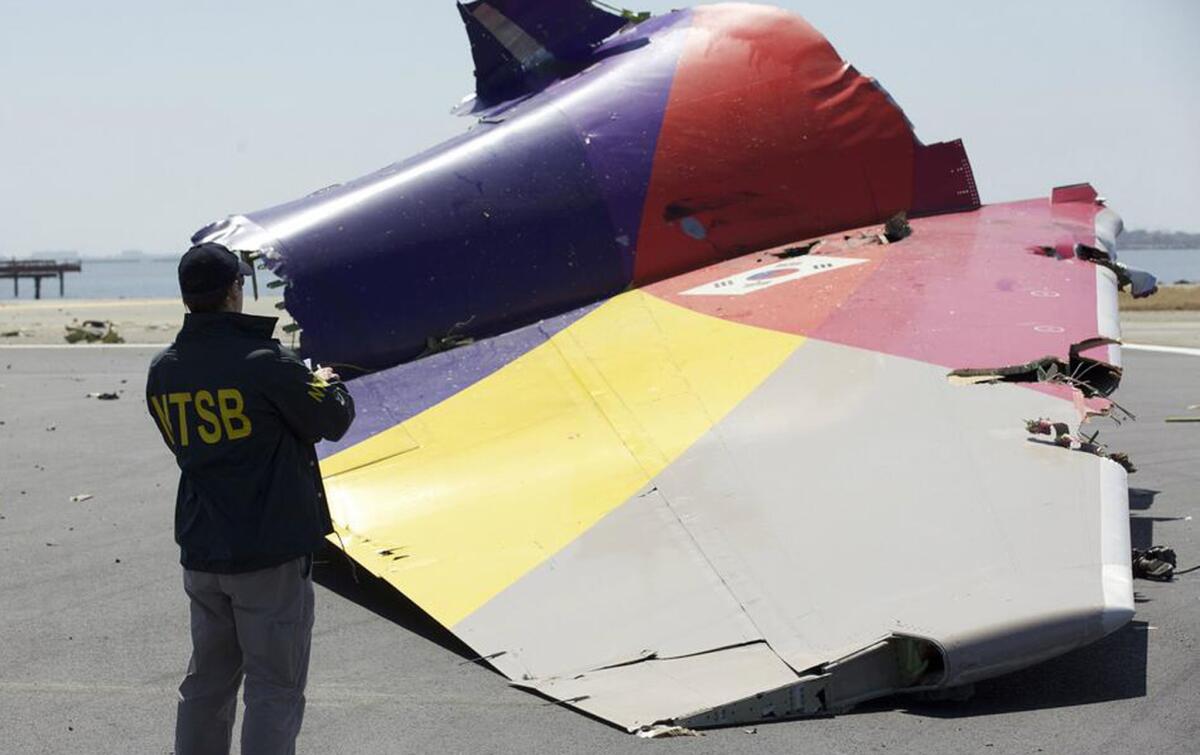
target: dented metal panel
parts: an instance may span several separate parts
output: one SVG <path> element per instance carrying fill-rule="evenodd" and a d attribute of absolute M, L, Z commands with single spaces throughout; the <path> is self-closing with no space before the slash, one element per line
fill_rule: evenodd
<path fill-rule="evenodd" d="M 455 626 L 455 632 L 484 657 L 502 653 L 491 662 L 514 680 L 547 680 L 610 666 L 685 656 L 760 640 L 761 635 L 709 562 L 707 556 L 655 487 L 642 491 Z"/>
<path fill-rule="evenodd" d="M 762 692 L 794 684 L 799 678 L 765 643 L 759 642 L 728 648 L 714 648 L 710 652 L 679 658 L 644 661 L 573 676 L 517 683 L 609 721 L 617 722 L 630 731 L 683 718 Z"/>

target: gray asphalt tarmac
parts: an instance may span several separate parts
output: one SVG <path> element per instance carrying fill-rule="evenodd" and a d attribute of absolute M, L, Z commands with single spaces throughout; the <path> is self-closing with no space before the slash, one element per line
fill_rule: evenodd
<path fill-rule="evenodd" d="M 356 585 L 339 556 L 327 553 L 318 568 L 317 614 L 307 716 L 299 750 L 305 753 L 585 753 L 599 752 L 858 753 L 1194 753 L 1200 751 L 1200 570 L 1170 583 L 1137 582 L 1138 616 L 1132 624 L 1095 645 L 1031 669 L 978 685 L 974 697 L 964 702 L 883 701 L 837 718 L 707 732 L 702 738 L 645 741 L 515 689 L 494 672 L 465 658 L 470 653 L 390 590 L 368 579 Z M 188 656 L 187 614 L 171 527 L 176 468 L 145 413 L 141 392 L 149 348 L 0 350 L 0 753 L 171 753 L 175 690 Z M 1200 424 L 1164 424 L 1200 400 L 1200 356 L 1126 351 L 1127 376 L 1117 399 L 1139 418 L 1119 427 L 1103 422 L 1101 440 L 1130 454 L 1140 471 L 1130 479 L 1134 546 L 1165 543 L 1178 549 L 1182 569 L 1200 562 Z M 125 391 L 116 402 L 87 398 L 88 392 Z"/>

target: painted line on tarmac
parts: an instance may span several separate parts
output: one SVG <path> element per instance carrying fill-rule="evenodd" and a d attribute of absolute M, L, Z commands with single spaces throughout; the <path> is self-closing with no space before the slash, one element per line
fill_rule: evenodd
<path fill-rule="evenodd" d="M 1200 356 L 1200 348 L 1177 347 L 1171 346 L 1161 346 L 1150 344 L 1136 344 L 1124 343 L 1121 348 L 1131 350 L 1196 356 Z"/>

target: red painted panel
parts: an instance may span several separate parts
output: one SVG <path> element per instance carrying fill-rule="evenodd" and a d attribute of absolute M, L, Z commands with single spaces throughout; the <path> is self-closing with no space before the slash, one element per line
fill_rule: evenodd
<path fill-rule="evenodd" d="M 712 262 L 820 232 L 877 222 L 911 205 L 915 140 L 904 115 L 883 90 L 843 61 L 824 37 L 796 15 L 766 6 L 697 7 L 668 101 L 644 211 L 635 266 L 635 286 Z"/>
<path fill-rule="evenodd" d="M 913 236 L 890 245 L 866 242 L 861 231 L 830 237 L 808 255 L 813 259 L 824 257 L 864 259 L 868 262 L 824 272 L 741 295 L 697 296 L 684 293 L 698 286 L 777 261 L 768 253 L 749 255 L 649 286 L 647 291 L 693 310 L 747 324 L 789 332 L 955 368 L 979 368 L 1022 364 L 1050 354 L 1067 359 L 1071 344 L 1098 336 L 1096 266 L 1083 260 L 1048 257 L 1037 247 L 1054 244 L 1063 234 L 1083 244 L 1094 238 L 1093 219 L 1099 207 L 1093 204 L 1052 205 L 1045 199 L 983 207 L 977 211 L 912 220 Z"/>
<path fill-rule="evenodd" d="M 1053 220 L 1046 200 L 991 206 L 978 211 L 913 221 L 914 235 L 897 245 L 871 280 L 859 288 L 843 310 L 811 334 L 815 337 L 893 353 L 951 367 L 988 367 L 1023 363 L 1047 355 L 1067 356 L 1071 344 L 1097 335 L 1096 266 L 1075 259 L 1059 260 L 1036 253 L 1035 247 L 1052 242 L 1062 230 Z"/>

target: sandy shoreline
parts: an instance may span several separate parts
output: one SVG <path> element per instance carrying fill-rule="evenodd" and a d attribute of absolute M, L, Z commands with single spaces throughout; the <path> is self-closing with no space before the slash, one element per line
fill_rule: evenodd
<path fill-rule="evenodd" d="M 11 345 L 28 345 L 65 344 L 65 326 L 87 320 L 110 321 L 127 344 L 164 344 L 172 341 L 182 322 L 186 310 L 179 299 L 99 299 L 95 300 L 49 299 L 28 301 L 14 300 L 0 302 L 0 348 Z M 245 309 L 248 313 L 282 318 L 275 335 L 287 344 L 292 336 L 282 333 L 280 327 L 291 319 L 276 307 L 283 297 L 275 296 L 246 301 Z"/>
<path fill-rule="evenodd" d="M 0 302 L 0 347 L 27 345 L 65 345 L 65 326 L 86 320 L 111 321 L 125 342 L 131 344 L 165 344 L 172 340 L 183 319 L 184 307 L 178 299 L 61 300 L 44 299 L 39 301 L 12 300 Z M 1124 339 L 1131 343 L 1200 348 L 1200 310 L 1123 310 L 1121 314 Z M 282 297 L 275 296 L 246 301 L 246 311 L 254 314 L 281 317 L 280 327 L 291 319 L 275 305 L 282 303 Z M 277 328 L 276 336 L 285 343 L 291 342 L 292 336 Z"/>

